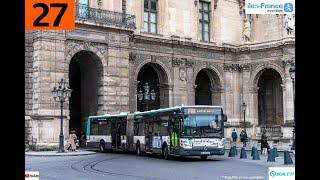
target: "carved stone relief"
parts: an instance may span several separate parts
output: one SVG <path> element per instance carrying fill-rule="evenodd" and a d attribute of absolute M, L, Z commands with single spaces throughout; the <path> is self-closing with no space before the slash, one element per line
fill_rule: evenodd
<path fill-rule="evenodd" d="M 224 63 L 223 66 L 223 70 L 226 72 L 234 72 L 241 71 L 241 68 L 239 64 L 228 64 Z"/>
<path fill-rule="evenodd" d="M 285 57 L 281 59 L 282 61 L 282 65 L 284 69 L 286 66 L 291 66 L 292 62 L 293 64 L 295 60 L 295 57 Z"/>
<path fill-rule="evenodd" d="M 240 69 L 243 71 L 248 71 L 246 72 L 250 71 L 251 65 L 249 63 L 245 63 L 240 65 Z"/>
<path fill-rule="evenodd" d="M 129 62 L 135 62 L 137 58 L 137 53 L 134 53 L 130 52 L 129 55 Z"/>
<path fill-rule="evenodd" d="M 105 56 L 105 55 L 107 51 L 107 44 L 92 42 L 76 40 L 68 40 L 66 41 L 65 50 L 65 56 L 66 56 L 73 50 L 78 46 L 79 48 L 82 44 L 84 50 L 90 50 L 91 48 L 92 47 L 97 49 L 101 54 Z"/>
<path fill-rule="evenodd" d="M 188 60 L 186 59 L 185 63 L 186 67 L 193 67 L 195 63 L 194 60 Z"/>
<path fill-rule="evenodd" d="M 186 72 L 185 68 L 180 68 L 179 71 L 179 77 L 181 81 L 186 81 L 187 80 L 186 77 Z"/>
<path fill-rule="evenodd" d="M 180 58 L 172 58 L 172 66 L 175 67 L 181 67 L 179 66 L 183 67 L 184 65 L 184 61 Z"/>

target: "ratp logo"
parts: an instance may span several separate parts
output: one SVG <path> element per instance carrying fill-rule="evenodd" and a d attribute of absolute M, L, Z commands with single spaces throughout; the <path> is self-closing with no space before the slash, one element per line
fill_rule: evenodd
<path fill-rule="evenodd" d="M 295 167 L 269 167 L 269 171 L 268 176 L 269 174 L 269 180 L 294 180 L 295 178 Z"/>

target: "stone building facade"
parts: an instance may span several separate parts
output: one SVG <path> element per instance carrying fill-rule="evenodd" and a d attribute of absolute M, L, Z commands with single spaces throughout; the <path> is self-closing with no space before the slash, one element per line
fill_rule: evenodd
<path fill-rule="evenodd" d="M 26 139 L 33 139 L 38 146 L 57 146 L 59 142 L 60 122 L 60 104 L 54 101 L 51 91 L 61 78 L 67 81 L 73 90 L 70 100 L 64 103 L 63 130 L 66 139 L 70 130 L 85 131 L 87 117 L 91 115 L 113 114 L 123 112 L 143 111 L 146 107 L 137 100 L 137 94 L 143 87 L 146 82 L 157 94 L 156 100 L 150 105 L 150 109 L 199 104 L 209 105 L 221 105 L 228 116 L 225 129 L 226 137 L 230 137 L 233 128 L 240 132 L 244 126 L 244 114 L 241 106 L 244 101 L 248 105 L 245 116 L 248 137 L 251 142 L 257 142 L 263 129 L 265 129 L 273 142 L 287 149 L 292 142 L 294 121 L 293 86 L 288 67 L 295 61 L 294 15 L 288 23 L 287 15 L 245 15 L 244 0 L 171 0 L 76 0 L 76 29 L 72 31 L 25 31 L 25 52 L 25 133 Z"/>

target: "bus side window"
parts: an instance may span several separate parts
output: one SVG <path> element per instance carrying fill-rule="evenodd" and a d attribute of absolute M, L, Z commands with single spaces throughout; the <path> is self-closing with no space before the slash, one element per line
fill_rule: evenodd
<path fill-rule="evenodd" d="M 139 135 L 139 127 L 140 123 L 138 122 L 134 122 L 134 135 L 137 136 Z"/>

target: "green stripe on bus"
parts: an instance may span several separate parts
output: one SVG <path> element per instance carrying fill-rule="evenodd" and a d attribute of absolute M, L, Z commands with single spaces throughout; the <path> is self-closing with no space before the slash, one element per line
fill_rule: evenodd
<path fill-rule="evenodd" d="M 172 147 L 176 147 L 178 144 L 178 137 L 176 132 L 173 132 L 171 135 L 171 144 L 174 146 Z"/>

